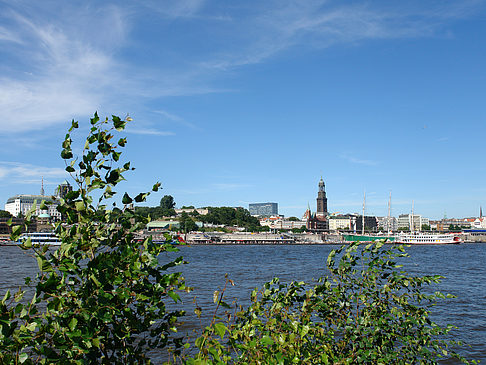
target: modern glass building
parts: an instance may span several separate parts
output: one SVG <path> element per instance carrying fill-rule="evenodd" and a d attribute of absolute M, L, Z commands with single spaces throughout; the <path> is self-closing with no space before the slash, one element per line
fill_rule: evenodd
<path fill-rule="evenodd" d="M 255 203 L 249 204 L 249 211 L 251 215 L 256 216 L 267 216 L 278 215 L 278 203 L 272 203 L 268 202 L 270 203 Z"/>

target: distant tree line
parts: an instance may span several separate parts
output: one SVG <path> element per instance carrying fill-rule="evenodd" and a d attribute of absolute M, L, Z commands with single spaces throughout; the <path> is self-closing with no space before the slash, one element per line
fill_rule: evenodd
<path fill-rule="evenodd" d="M 166 195 L 161 198 L 159 206 L 152 207 L 148 207 L 142 206 L 135 207 L 135 212 L 138 214 L 149 217 L 154 220 L 159 219 L 165 217 L 172 217 L 176 215 L 174 208 L 175 206 L 175 202 L 173 197 L 169 195 Z"/>
<path fill-rule="evenodd" d="M 266 231 L 269 227 L 261 227 L 258 218 L 251 216 L 248 210 L 241 207 L 236 208 L 230 207 L 207 207 L 209 213 L 203 216 L 197 212 L 194 206 L 183 206 L 182 209 L 194 209 L 190 213 L 184 212 L 179 216 L 180 228 L 182 231 L 187 232 L 198 229 L 195 221 L 216 225 L 233 226 L 243 227 L 251 231 Z M 173 197 L 169 195 L 165 195 L 160 201 L 159 206 L 151 207 L 135 207 L 135 212 L 142 215 L 147 216 L 154 220 L 166 217 L 175 217 L 176 213 L 174 209 L 176 204 Z"/>

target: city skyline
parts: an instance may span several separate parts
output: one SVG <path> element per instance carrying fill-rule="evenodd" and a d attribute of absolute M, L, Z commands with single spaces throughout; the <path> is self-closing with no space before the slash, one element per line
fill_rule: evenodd
<path fill-rule="evenodd" d="M 367 215 L 388 216 L 388 196 L 392 191 L 392 216 L 410 213 L 413 200 L 415 213 L 434 219 L 477 216 L 481 205 L 486 205 L 486 169 L 482 164 L 482 136 L 486 134 L 484 99 L 486 90 L 485 1 L 444 2 L 440 1 L 423 2 L 373 1 L 365 4 L 330 1 L 278 1 L 229 4 L 217 1 L 190 0 L 174 3 L 149 1 L 91 2 L 76 3 L 19 1 L 10 3 L 0 1 L 0 111 L 0 200 L 3 206 L 9 197 L 19 194 L 38 194 L 42 175 L 47 194 L 68 177 L 59 154 L 62 140 L 72 118 L 80 121 L 81 131 L 74 136 L 81 145 L 91 114 L 129 116 L 134 119 L 123 134 L 129 138 L 124 158 L 137 168 L 118 189 L 132 193 L 148 190 L 158 180 L 164 189 L 146 203 L 156 206 L 163 195 L 172 195 L 178 206 L 245 206 L 254 202 L 278 202 L 281 214 L 300 217 L 309 205 L 314 212 L 319 177 L 325 180 L 329 212 L 360 213 L 365 191 Z"/>

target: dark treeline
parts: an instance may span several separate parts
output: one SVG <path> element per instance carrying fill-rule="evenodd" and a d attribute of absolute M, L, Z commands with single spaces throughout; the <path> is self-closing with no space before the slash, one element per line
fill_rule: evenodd
<path fill-rule="evenodd" d="M 194 228 L 194 222 L 197 221 L 214 225 L 235 226 L 242 227 L 252 231 L 258 231 L 267 230 L 267 227 L 260 226 L 259 220 L 255 217 L 251 216 L 247 209 L 240 207 L 236 208 L 230 207 L 206 207 L 208 214 L 204 215 L 199 214 L 193 206 L 189 206 L 182 209 L 193 209 L 193 212 L 183 213 L 178 219 L 182 221 L 184 227 L 190 227 Z M 139 214 L 149 217 L 154 220 L 166 217 L 175 217 L 176 213 L 174 209 L 175 205 L 173 197 L 169 195 L 165 195 L 161 200 L 159 206 L 151 207 L 135 207 L 135 211 Z"/>

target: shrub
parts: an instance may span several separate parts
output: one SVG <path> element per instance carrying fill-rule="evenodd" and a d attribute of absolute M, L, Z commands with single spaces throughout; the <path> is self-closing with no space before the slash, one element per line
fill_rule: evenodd
<path fill-rule="evenodd" d="M 77 364 L 108 363 L 112 364 L 149 363 L 149 351 L 170 347 L 179 348 L 182 340 L 171 336 L 177 320 L 184 312 L 177 310 L 169 311 L 164 304 L 167 298 L 178 302 L 177 290 L 187 290 L 180 273 L 166 273 L 167 268 L 183 263 L 181 258 L 163 263 L 159 262 L 161 252 L 175 250 L 170 243 L 171 237 L 166 235 L 167 245 L 154 244 L 150 237 L 138 243 L 135 239 L 135 232 L 145 227 L 148 219 L 134 213 L 131 203 L 144 201 L 150 192 L 139 194 L 132 198 L 126 193 L 122 197 L 123 209 L 106 205 L 115 194 L 114 187 L 124 179 L 123 174 L 131 168 L 130 163 L 120 164 L 121 149 L 127 144 L 125 137 L 114 141 L 114 132 L 123 130 L 128 121 L 115 116 L 101 121 L 96 113 L 90 121 L 90 130 L 80 158 L 73 157 L 71 133 L 79 126 L 74 120 L 63 142 L 61 156 L 66 162 L 66 169 L 74 178 L 77 189 L 66 194 L 58 209 L 64 219 L 54 228 L 62 243 L 57 250 L 50 249 L 46 246 L 36 247 L 28 240 L 21 246 L 37 259 L 39 270 L 36 280 L 26 279 L 26 283 L 32 285 L 33 297 L 28 300 L 22 299 L 26 292 L 21 290 L 13 296 L 8 290 L 0 304 L 0 363 L 48 364 L 52 363 Z M 17 240 L 22 228 L 16 225 L 11 238 Z M 152 189 L 155 193 L 161 186 L 158 182 Z"/>
<path fill-rule="evenodd" d="M 295 282 L 285 285 L 275 279 L 265 284 L 261 290 L 255 289 L 251 295 L 251 305 L 246 309 L 241 309 L 234 317 L 228 312 L 226 321 L 213 321 L 196 341 L 199 353 L 186 361 L 190 364 L 204 363 L 209 364 L 232 363 L 239 364 L 290 364 L 294 363 L 317 364 L 388 364 L 435 363 L 443 357 L 452 357 L 468 362 L 450 348 L 461 343 L 446 340 L 446 336 L 453 326 L 441 327 L 429 319 L 430 308 L 437 300 L 447 297 L 439 292 L 424 294 L 424 287 L 440 282 L 441 276 L 409 276 L 396 261 L 407 256 L 402 246 L 386 246 L 381 242 L 366 245 L 354 243 L 331 252 L 327 260 L 328 276 L 321 278 L 314 286 L 303 282 Z M 221 295 L 217 302 L 224 300 Z"/>

